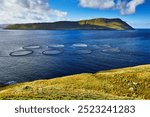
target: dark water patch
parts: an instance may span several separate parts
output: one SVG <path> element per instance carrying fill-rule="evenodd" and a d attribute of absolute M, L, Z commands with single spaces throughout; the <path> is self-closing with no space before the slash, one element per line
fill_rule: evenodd
<path fill-rule="evenodd" d="M 71 75 L 81 73 L 89 73 L 89 72 L 93 73 L 98 71 L 119 68 L 127 67 L 144 64 L 150 64 L 150 40 L 149 38 L 150 30 L 145 30 L 123 31 L 112 31 L 86 30 L 88 31 L 82 30 L 77 30 L 71 31 L 67 30 L 55 31 L 11 31 L 7 30 L 9 31 L 4 31 L 0 32 L 0 37 L 2 37 L 0 41 L 0 82 L 18 81 L 17 82 L 31 81 L 39 79 L 47 79 L 56 77 L 60 77 L 66 75 Z M 10 56 L 10 51 L 12 56 L 13 55 L 17 57 Z M 2 56 L 7 56 L 5 57 L 1 57 Z"/>

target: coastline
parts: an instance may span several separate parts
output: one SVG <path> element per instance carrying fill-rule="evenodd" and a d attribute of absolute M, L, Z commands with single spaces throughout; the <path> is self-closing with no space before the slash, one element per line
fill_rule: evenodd
<path fill-rule="evenodd" d="M 12 100 L 20 100 L 24 99 L 27 100 L 58 100 L 85 100 L 89 99 L 92 100 L 107 99 L 126 100 L 130 99 L 137 100 L 141 100 L 150 99 L 150 65 L 142 65 L 140 66 L 130 67 L 126 68 L 116 69 L 98 72 L 94 74 L 88 73 L 79 74 L 75 75 L 58 78 L 47 80 L 37 80 L 37 81 L 21 83 L 0 87 L 0 99 L 5 100 L 7 99 Z"/>

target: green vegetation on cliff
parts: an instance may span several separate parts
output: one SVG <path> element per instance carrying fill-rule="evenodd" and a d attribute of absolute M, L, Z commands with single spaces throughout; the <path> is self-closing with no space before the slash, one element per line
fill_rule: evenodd
<path fill-rule="evenodd" d="M 94 29 L 101 30 L 132 30 L 133 28 L 125 22 L 120 19 L 110 19 L 102 18 L 98 18 L 96 19 L 87 20 L 75 21 L 63 21 L 51 23 L 39 23 L 23 24 L 17 24 L 9 25 L 4 29 L 9 29 L 26 30 L 64 30 L 77 29 L 94 30 Z"/>
<path fill-rule="evenodd" d="M 30 100 L 31 99 L 36 99 L 57 100 L 62 99 L 66 100 L 67 99 L 71 100 L 78 99 L 84 100 L 89 99 L 142 99 L 150 99 L 150 65 L 143 65 L 145 66 L 140 66 L 121 69 L 119 69 L 104 71 L 93 74 L 88 73 L 69 76 L 54 79 L 46 80 L 42 80 L 36 81 L 17 84 L 9 86 L 1 87 L 0 90 L 0 99 L 15 99 L 19 100 L 24 99 Z"/>

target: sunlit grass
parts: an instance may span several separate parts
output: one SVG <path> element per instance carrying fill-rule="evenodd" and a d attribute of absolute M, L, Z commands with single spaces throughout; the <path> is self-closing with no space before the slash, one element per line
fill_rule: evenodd
<path fill-rule="evenodd" d="M 38 99 L 43 100 L 41 99 L 52 100 L 76 100 L 76 99 L 80 100 L 95 99 L 93 100 L 104 99 L 150 99 L 150 65 L 144 65 L 146 66 L 141 66 L 128 68 L 111 70 L 107 71 L 104 71 L 93 74 L 88 73 L 86 74 L 81 74 L 63 77 L 61 78 L 52 79 L 48 80 L 42 80 L 30 82 L 22 83 L 10 86 L 0 88 L 0 99 L 15 99 L 19 100 L 24 99 L 30 100 L 28 99 Z"/>

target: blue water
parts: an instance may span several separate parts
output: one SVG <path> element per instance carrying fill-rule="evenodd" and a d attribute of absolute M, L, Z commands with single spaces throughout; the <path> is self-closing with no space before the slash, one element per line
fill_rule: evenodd
<path fill-rule="evenodd" d="M 150 64 L 150 30 L 146 30 L 120 31 L 111 31 L 89 30 L 76 30 L 66 31 L 44 31 L 40 30 L 34 31 L 29 30 L 29 31 L 4 30 L 0 30 L 0 83 L 4 83 L 12 81 L 18 82 L 31 81 L 39 79 L 45 79 L 62 76 L 70 75 L 80 73 L 93 73 L 98 71 L 131 66 L 147 64 Z"/>

